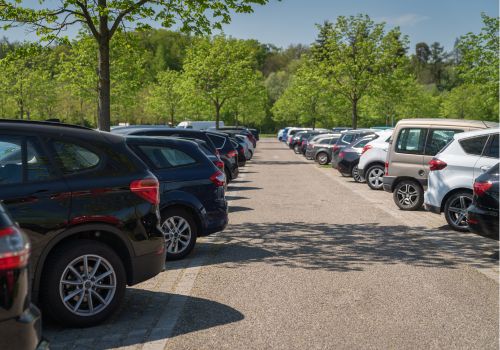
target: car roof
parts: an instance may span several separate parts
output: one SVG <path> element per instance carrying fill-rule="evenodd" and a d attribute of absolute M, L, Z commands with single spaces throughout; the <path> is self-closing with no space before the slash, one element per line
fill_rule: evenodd
<path fill-rule="evenodd" d="M 194 146 L 198 147 L 198 143 L 195 141 L 182 138 L 174 137 L 168 137 L 160 136 L 162 137 L 157 137 L 141 136 L 130 135 L 126 136 L 126 141 L 136 144 L 142 143 L 151 144 L 157 144 L 171 146 Z"/>
<path fill-rule="evenodd" d="M 495 133 L 500 133 L 500 128 L 491 128 L 487 129 L 484 129 L 471 131 L 460 133 L 458 133 L 454 135 L 454 139 L 458 140 L 472 137 L 476 136 L 487 135 Z"/>
<path fill-rule="evenodd" d="M 148 127 L 141 127 L 132 126 L 116 129 L 114 129 L 110 132 L 118 134 L 123 134 L 127 135 L 135 132 L 154 131 L 162 130 L 178 134 L 186 134 L 197 135 L 195 134 L 201 135 L 205 133 L 205 131 L 189 129 L 177 128 L 172 128 L 164 126 Z"/>
<path fill-rule="evenodd" d="M 123 142 L 124 140 L 123 136 L 109 133 L 110 132 L 101 131 L 81 126 L 57 122 L 39 121 L 24 121 L 18 120 L 0 119 L 0 128 L 2 131 L 7 130 L 19 131 L 28 134 L 36 135 L 49 134 L 79 139 L 86 141 L 96 140 L 101 142 L 105 139 L 111 142 Z"/>
<path fill-rule="evenodd" d="M 415 118 L 413 119 L 403 119 L 398 121 L 397 125 L 403 124 L 404 125 L 411 124 L 418 125 L 427 124 L 440 125 L 463 126 L 477 127 L 484 128 L 492 128 L 500 126 L 498 123 L 494 122 L 478 120 L 457 119 L 437 118 Z"/>

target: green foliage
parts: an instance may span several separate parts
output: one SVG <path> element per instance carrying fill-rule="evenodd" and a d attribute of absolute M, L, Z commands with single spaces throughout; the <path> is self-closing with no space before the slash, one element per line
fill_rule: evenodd
<path fill-rule="evenodd" d="M 326 23 L 320 27 L 320 36 L 312 51 L 314 58 L 318 63 L 323 76 L 328 79 L 330 90 L 333 95 L 340 95 L 352 104 L 352 127 L 356 129 L 358 121 L 358 103 L 367 95 L 373 94 L 379 84 L 390 77 L 393 73 L 405 60 L 406 37 L 402 37 L 398 27 L 386 33 L 383 23 L 375 23 L 367 15 L 358 15 L 349 17 L 339 16 L 334 24 Z"/>

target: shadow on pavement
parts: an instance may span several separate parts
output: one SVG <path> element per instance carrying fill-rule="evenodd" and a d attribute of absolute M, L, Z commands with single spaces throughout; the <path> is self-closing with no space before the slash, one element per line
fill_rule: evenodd
<path fill-rule="evenodd" d="M 89 339 L 85 344 L 88 349 L 103 350 L 115 347 L 136 345 L 144 342 L 164 339 L 168 337 L 169 328 L 162 329 L 157 323 L 158 319 L 162 317 L 169 302 L 178 303 L 184 303 L 184 310 L 174 327 L 170 337 L 181 335 L 244 320 L 244 315 L 235 309 L 223 304 L 209 300 L 195 297 L 159 292 L 155 292 L 142 289 L 127 288 L 123 307 L 109 320 L 99 326 L 83 329 L 72 329 L 60 327 L 44 321 L 44 336 L 51 342 L 51 346 L 57 347 L 58 343 L 62 344 L 79 339 Z M 109 336 L 117 336 L 115 340 L 109 342 Z"/>
<path fill-rule="evenodd" d="M 200 247 L 193 254 L 211 254 L 210 258 L 205 260 L 205 264 L 222 264 L 226 267 L 231 268 L 254 262 L 263 262 L 283 267 L 310 269 L 320 269 L 332 271 L 360 271 L 368 266 L 378 264 L 405 264 L 422 267 L 457 268 L 460 263 L 471 263 L 478 267 L 496 267 L 497 260 L 492 259 L 492 254 L 498 251 L 498 242 L 469 233 L 460 233 L 448 231 L 440 231 L 423 227 L 409 228 L 405 226 L 382 226 L 377 223 L 357 224 L 313 224 L 298 222 L 296 223 L 246 223 L 231 225 L 220 234 L 216 243 L 200 242 Z"/>
<path fill-rule="evenodd" d="M 230 205 L 228 209 L 229 214 L 230 213 L 246 211 L 250 211 L 255 210 L 252 208 L 240 206 L 232 206 Z"/>
<path fill-rule="evenodd" d="M 228 191 L 241 191 L 254 190 L 258 190 L 262 189 L 261 187 L 245 186 L 246 187 L 230 185 L 228 187 Z"/>
<path fill-rule="evenodd" d="M 249 199 L 248 197 L 238 196 L 231 196 L 226 195 L 225 197 L 227 201 L 232 201 L 244 199 Z"/>

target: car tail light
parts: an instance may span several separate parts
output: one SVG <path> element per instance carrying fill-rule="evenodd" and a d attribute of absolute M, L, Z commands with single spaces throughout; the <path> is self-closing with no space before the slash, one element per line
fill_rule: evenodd
<path fill-rule="evenodd" d="M 334 144 L 332 149 L 334 153 L 336 151 L 340 148 L 339 146 L 335 144 L 335 146 Z"/>
<path fill-rule="evenodd" d="M 244 155 L 244 149 L 242 148 L 240 148 L 239 151 L 240 154 Z"/>
<path fill-rule="evenodd" d="M 430 172 L 431 171 L 435 171 L 444 169 L 447 165 L 447 163 L 443 161 L 436 158 L 434 158 L 429 161 Z"/>
<path fill-rule="evenodd" d="M 346 153 L 342 151 L 342 152 L 339 153 L 339 158 L 344 158 L 345 154 Z"/>
<path fill-rule="evenodd" d="M 385 174 L 383 175 L 388 176 L 389 174 L 389 163 L 387 162 L 385 162 Z"/>
<path fill-rule="evenodd" d="M 364 146 L 362 150 L 361 154 L 363 154 L 370 149 L 374 147 L 372 145 L 368 145 L 368 144 Z"/>
<path fill-rule="evenodd" d="M 130 190 L 137 195 L 142 198 L 155 205 L 160 203 L 159 194 L 159 181 L 155 178 L 146 178 L 142 179 L 133 181 L 130 185 Z"/>
<path fill-rule="evenodd" d="M 6 228 L 0 229 L 0 271 L 24 268 L 28 263 L 30 251 L 30 246 L 27 242 L 18 228 L 14 226 L 10 226 Z"/>
<path fill-rule="evenodd" d="M 224 162 L 220 160 L 215 161 L 214 163 L 217 167 L 218 168 L 222 170 L 224 170 Z"/>
<path fill-rule="evenodd" d="M 212 175 L 209 179 L 218 187 L 223 187 L 226 181 L 226 179 L 224 173 L 220 171 L 218 171 Z"/>
<path fill-rule="evenodd" d="M 492 182 L 489 181 L 485 182 L 478 182 L 476 181 L 473 186 L 473 190 L 475 195 L 479 196 L 479 197 L 484 195 L 488 189 L 489 190 L 492 186 Z"/>
<path fill-rule="evenodd" d="M 229 151 L 226 155 L 228 155 L 226 156 L 230 158 L 235 157 L 237 156 L 237 152 L 234 150 Z"/>

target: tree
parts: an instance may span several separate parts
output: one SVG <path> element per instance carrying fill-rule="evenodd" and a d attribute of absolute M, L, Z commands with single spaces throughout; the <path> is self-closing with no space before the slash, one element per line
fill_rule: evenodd
<path fill-rule="evenodd" d="M 267 94 L 266 89 L 263 83 L 262 74 L 258 71 L 254 73 L 256 78 L 249 80 L 245 90 L 245 94 L 242 94 L 228 101 L 227 109 L 229 113 L 234 119 L 234 125 L 246 125 L 250 124 L 255 125 L 262 121 L 266 114 Z"/>
<path fill-rule="evenodd" d="M 56 5 L 48 1 L 40 0 L 40 5 L 34 8 L 23 6 L 19 0 L 2 0 L 0 4 L 0 20 L 6 23 L 4 29 L 17 25 L 26 25 L 35 29 L 37 34 L 45 40 L 54 41 L 69 27 L 75 25 L 82 25 L 91 33 L 97 44 L 98 49 L 99 115 L 98 125 L 100 129 L 109 131 L 110 127 L 111 91 L 110 70 L 110 43 L 115 33 L 128 25 L 136 24 L 138 28 L 149 27 L 148 21 L 152 19 L 158 21 L 165 27 L 170 27 L 180 19 L 182 30 L 200 33 L 209 32 L 212 27 L 220 29 L 223 23 L 229 23 L 231 12 L 242 13 L 251 13 L 253 4 L 265 4 L 269 0 L 118 0 L 114 1 L 106 0 L 87 1 L 83 0 L 60 0 Z"/>
<path fill-rule="evenodd" d="M 461 60 L 458 66 L 459 76 L 470 88 L 475 88 L 482 96 L 483 100 L 491 106 L 489 109 L 493 111 L 493 115 L 485 116 L 493 120 L 498 120 L 499 83 L 499 58 L 498 54 L 499 50 L 499 18 L 492 17 L 482 14 L 484 26 L 479 34 L 469 33 L 459 39 L 457 47 L 461 55 Z"/>
<path fill-rule="evenodd" d="M 156 118 L 157 123 L 161 119 L 165 119 L 168 115 L 171 125 L 175 125 L 175 119 L 181 107 L 182 100 L 184 95 L 182 77 L 180 72 L 172 70 L 165 70 L 167 71 L 160 72 L 157 79 L 158 83 L 154 85 L 147 100 L 149 106 Z"/>
<path fill-rule="evenodd" d="M 217 36 L 212 39 L 206 38 L 202 38 L 196 41 L 192 47 L 187 52 L 184 64 L 185 75 L 192 83 L 196 91 L 208 101 L 213 107 L 215 112 L 216 126 L 218 128 L 221 115 L 221 110 L 226 103 L 233 99 L 247 95 L 247 87 L 254 85 L 256 77 L 254 67 L 256 66 L 255 51 L 244 40 L 229 39 L 222 36 Z"/>
<path fill-rule="evenodd" d="M 357 129 L 358 121 L 358 104 L 363 97 L 371 93 L 377 84 L 391 75 L 405 55 L 406 38 L 402 38 L 398 28 L 391 30 L 386 35 L 383 22 L 376 24 L 367 15 L 358 15 L 349 17 L 339 16 L 335 24 L 330 28 L 320 27 L 320 31 L 326 38 L 323 45 L 314 45 L 312 50 L 313 55 L 325 77 L 329 80 L 330 89 L 334 95 L 341 95 L 351 103 L 352 127 Z"/>

